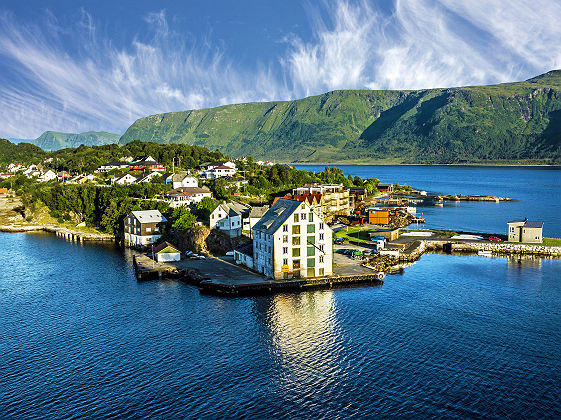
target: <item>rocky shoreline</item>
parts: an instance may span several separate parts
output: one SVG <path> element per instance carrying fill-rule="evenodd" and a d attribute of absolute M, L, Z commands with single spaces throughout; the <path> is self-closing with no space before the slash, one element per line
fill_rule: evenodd
<path fill-rule="evenodd" d="M 55 235 L 82 242 L 83 241 L 116 241 L 116 236 L 111 234 L 83 232 L 62 227 L 35 225 L 0 225 L 0 232 L 9 232 L 13 233 L 22 232 L 41 232 L 41 231 L 55 234 Z"/>

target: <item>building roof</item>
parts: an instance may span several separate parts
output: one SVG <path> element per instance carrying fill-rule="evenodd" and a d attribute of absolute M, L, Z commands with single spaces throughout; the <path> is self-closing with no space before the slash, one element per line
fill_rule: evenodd
<path fill-rule="evenodd" d="M 393 186 L 393 183 L 380 183 L 379 182 L 378 187 L 383 187 L 381 188 L 387 187 L 385 188 Z"/>
<path fill-rule="evenodd" d="M 172 181 L 175 182 L 179 182 L 183 181 L 186 177 L 195 178 L 187 172 L 186 171 L 182 171 L 178 173 L 172 175 Z"/>
<path fill-rule="evenodd" d="M 166 196 L 191 196 L 195 194 L 204 193 L 211 193 L 211 192 L 208 188 L 204 187 L 180 187 L 175 189 L 174 189 L 166 193 Z"/>
<path fill-rule="evenodd" d="M 233 170 L 235 169 L 229 166 L 224 165 L 220 165 L 214 168 L 215 169 L 228 169 Z"/>
<path fill-rule="evenodd" d="M 100 165 L 102 166 L 128 166 L 129 164 L 128 162 L 116 161 L 115 162 L 111 162 Z"/>
<path fill-rule="evenodd" d="M 155 253 L 176 253 L 180 252 L 177 248 L 168 242 L 164 241 L 155 247 L 154 250 Z"/>
<path fill-rule="evenodd" d="M 298 208 L 302 202 L 280 198 L 273 205 L 255 225 L 253 229 L 258 231 L 262 231 L 268 234 L 274 234 L 284 223 Z"/>
<path fill-rule="evenodd" d="M 508 224 L 515 223 L 524 223 L 522 227 L 535 228 L 543 228 L 543 222 L 541 221 L 530 221 L 526 218 L 524 219 L 517 219 L 507 222 Z"/>
<path fill-rule="evenodd" d="M 145 210 L 143 211 L 133 211 L 132 214 L 134 217 L 142 223 L 152 223 L 167 222 L 167 219 L 157 210 Z"/>
<path fill-rule="evenodd" d="M 250 257 L 253 257 L 253 241 L 250 241 L 242 245 L 234 250 L 240 253 L 241 253 Z"/>
<path fill-rule="evenodd" d="M 230 203 L 221 204 L 216 208 L 220 207 L 231 216 L 240 215 L 244 213 L 248 213 L 251 209 L 249 207 L 243 204 L 235 202 L 228 202 Z"/>
<path fill-rule="evenodd" d="M 270 209 L 270 205 L 263 205 L 265 206 L 257 207 L 252 207 L 249 213 L 249 217 L 252 218 L 260 218 Z"/>
<path fill-rule="evenodd" d="M 526 221 L 524 226 L 530 228 L 543 228 L 543 222 L 539 221 Z"/>

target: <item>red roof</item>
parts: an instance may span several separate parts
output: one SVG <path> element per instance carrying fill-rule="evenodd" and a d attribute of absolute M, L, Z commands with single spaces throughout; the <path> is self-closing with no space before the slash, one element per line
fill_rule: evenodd
<path fill-rule="evenodd" d="M 232 170 L 234 169 L 230 167 L 225 165 L 221 165 L 214 168 L 215 169 L 232 169 Z"/>

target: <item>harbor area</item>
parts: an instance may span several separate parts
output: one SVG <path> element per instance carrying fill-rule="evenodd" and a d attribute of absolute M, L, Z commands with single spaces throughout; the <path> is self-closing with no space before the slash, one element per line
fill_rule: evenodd
<path fill-rule="evenodd" d="M 202 293 L 233 296 L 240 295 L 252 295 L 337 287 L 362 284 L 379 285 L 383 284 L 384 274 L 373 269 L 362 265 L 357 261 L 342 261 L 333 267 L 333 275 L 325 277 L 293 279 L 287 280 L 270 280 L 242 266 L 235 264 L 232 257 L 225 257 L 183 258 L 179 261 L 165 262 L 157 262 L 145 254 L 136 254 L 133 259 L 136 276 L 139 281 L 162 279 L 176 279 L 197 286 Z"/>

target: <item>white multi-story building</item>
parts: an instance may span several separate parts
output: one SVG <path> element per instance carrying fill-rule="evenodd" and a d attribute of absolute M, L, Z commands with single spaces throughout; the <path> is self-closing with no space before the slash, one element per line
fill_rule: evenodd
<path fill-rule="evenodd" d="M 328 276 L 332 274 L 332 231 L 322 218 L 315 213 L 307 203 L 284 199 L 279 199 L 263 216 L 253 229 L 253 262 L 255 270 L 265 275 L 276 279 L 305 278 Z"/>

